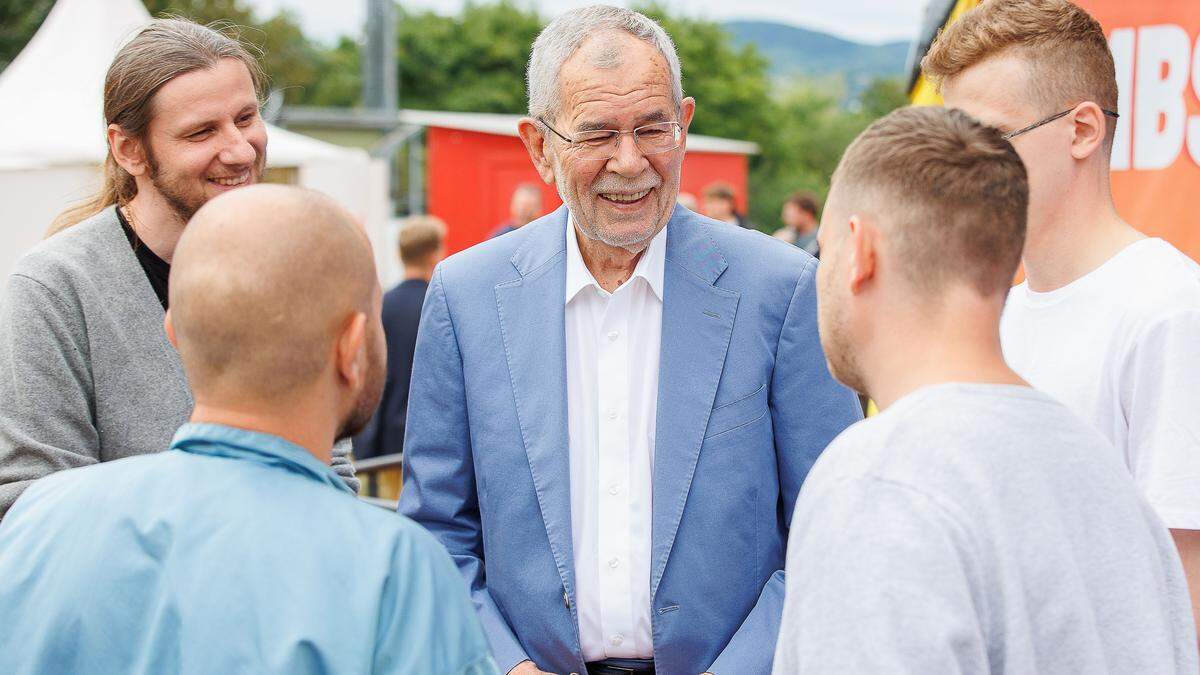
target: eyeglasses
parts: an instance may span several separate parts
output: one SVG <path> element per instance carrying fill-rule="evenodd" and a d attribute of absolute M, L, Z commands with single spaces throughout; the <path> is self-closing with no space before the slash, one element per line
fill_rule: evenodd
<path fill-rule="evenodd" d="M 577 148 L 581 159 L 592 160 L 607 160 L 616 155 L 621 135 L 632 135 L 635 146 L 644 155 L 652 155 L 670 151 L 679 147 L 682 136 L 682 128 L 679 122 L 663 122 L 644 125 L 629 131 L 606 129 L 581 132 L 570 138 L 559 132 L 543 119 L 538 117 L 539 122 L 564 141 L 571 144 Z"/>
<path fill-rule="evenodd" d="M 1072 108 L 1052 115 L 1023 128 L 1003 134 L 1002 137 L 1006 140 L 1010 140 L 1018 136 L 1061 118 L 1074 111 L 1076 108 Z M 1110 110 L 1102 109 L 1103 114 L 1114 119 L 1119 118 L 1119 114 Z"/>

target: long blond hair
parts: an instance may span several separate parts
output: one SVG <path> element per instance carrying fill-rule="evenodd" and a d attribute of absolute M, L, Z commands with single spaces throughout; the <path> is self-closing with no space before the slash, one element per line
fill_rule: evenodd
<path fill-rule="evenodd" d="M 232 58 L 242 61 L 248 70 L 260 97 L 266 80 L 258 62 L 246 46 L 233 35 L 231 24 L 215 24 L 208 27 L 180 18 L 155 19 L 119 50 L 107 72 L 104 85 L 103 108 L 105 128 L 116 123 L 131 137 L 142 139 L 154 114 L 153 97 L 161 87 L 176 77 L 190 72 L 214 67 L 221 59 Z M 75 225 L 114 204 L 125 204 L 137 194 L 135 179 L 115 162 L 110 146 L 104 160 L 102 186 L 98 193 L 67 209 L 54 220 L 47 232 L 49 236 Z"/>

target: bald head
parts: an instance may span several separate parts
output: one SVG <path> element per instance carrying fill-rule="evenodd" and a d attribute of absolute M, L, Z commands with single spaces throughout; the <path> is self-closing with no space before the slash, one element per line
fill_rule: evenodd
<path fill-rule="evenodd" d="M 295 187 L 263 185 L 236 190 L 209 201 L 191 219 L 176 250 L 169 279 L 171 322 L 183 364 L 198 400 L 206 396 L 240 400 L 286 400 L 301 393 L 334 366 L 334 341 L 359 312 L 377 322 L 378 285 L 370 243 L 352 216 L 326 195 Z"/>

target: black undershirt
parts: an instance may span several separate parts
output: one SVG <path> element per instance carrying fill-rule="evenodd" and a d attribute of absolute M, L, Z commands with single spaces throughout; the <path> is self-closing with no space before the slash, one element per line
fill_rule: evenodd
<path fill-rule="evenodd" d="M 170 269 L 170 265 L 159 257 L 147 246 L 141 241 L 126 219 L 121 209 L 117 207 L 116 211 L 123 230 L 154 292 L 165 311 L 168 307 L 168 281 Z"/>

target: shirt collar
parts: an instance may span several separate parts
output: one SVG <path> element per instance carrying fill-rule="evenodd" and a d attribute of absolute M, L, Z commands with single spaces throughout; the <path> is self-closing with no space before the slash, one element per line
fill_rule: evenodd
<path fill-rule="evenodd" d="M 216 424 L 198 423 L 187 423 L 176 432 L 171 444 L 171 449 L 197 454 L 230 458 L 282 468 L 353 494 L 352 490 L 332 468 L 322 462 L 305 449 L 278 436 Z"/>
<path fill-rule="evenodd" d="M 607 295 L 585 264 L 579 249 L 577 236 L 572 217 L 569 210 L 566 221 L 566 242 L 567 262 L 565 303 L 569 304 L 578 293 L 589 286 L 593 287 L 603 295 Z M 630 279 L 626 284 L 640 277 L 646 282 L 659 301 L 663 301 L 663 293 L 667 226 L 664 226 L 655 236 L 640 258 Z"/>

